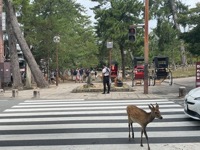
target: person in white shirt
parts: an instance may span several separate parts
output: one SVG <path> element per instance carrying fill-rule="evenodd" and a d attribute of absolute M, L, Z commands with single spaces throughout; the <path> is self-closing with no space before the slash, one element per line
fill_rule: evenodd
<path fill-rule="evenodd" d="M 105 94 L 106 92 L 106 84 L 107 86 L 108 90 L 107 88 L 107 93 L 110 93 L 110 70 L 107 66 L 106 68 L 106 65 L 103 65 L 102 73 L 103 81 L 103 93 L 101 94 Z"/>

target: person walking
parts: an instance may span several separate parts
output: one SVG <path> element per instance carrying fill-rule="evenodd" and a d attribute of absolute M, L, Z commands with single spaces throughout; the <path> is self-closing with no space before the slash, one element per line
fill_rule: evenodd
<path fill-rule="evenodd" d="M 76 84 L 79 80 L 80 82 L 80 75 L 79 68 L 77 68 L 76 71 L 76 78 L 75 82 Z"/>
<path fill-rule="evenodd" d="M 105 94 L 106 92 L 106 84 L 107 86 L 108 90 L 107 88 L 107 93 L 110 93 L 110 70 L 107 66 L 106 68 L 106 65 L 103 65 L 102 73 L 103 81 L 103 93 L 101 94 Z"/>
<path fill-rule="evenodd" d="M 83 82 L 83 75 L 84 71 L 83 73 L 83 68 L 80 68 L 79 71 L 80 75 L 79 82 Z"/>

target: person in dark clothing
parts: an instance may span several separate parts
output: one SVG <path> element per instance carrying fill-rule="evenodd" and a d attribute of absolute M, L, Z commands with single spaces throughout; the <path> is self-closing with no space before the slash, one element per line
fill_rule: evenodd
<path fill-rule="evenodd" d="M 106 86 L 107 84 L 107 89 L 108 87 L 107 92 L 108 93 L 110 93 L 110 69 L 104 65 L 103 66 L 102 72 L 103 82 L 103 93 L 101 94 L 105 94 L 106 90 Z"/>

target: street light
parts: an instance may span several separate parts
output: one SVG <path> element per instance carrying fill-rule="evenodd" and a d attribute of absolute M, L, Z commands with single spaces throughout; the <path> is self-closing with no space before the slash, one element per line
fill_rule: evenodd
<path fill-rule="evenodd" d="M 60 41 L 60 37 L 59 36 L 55 36 L 53 39 L 54 42 L 57 43 L 56 48 L 56 86 L 58 86 L 58 44 Z"/>

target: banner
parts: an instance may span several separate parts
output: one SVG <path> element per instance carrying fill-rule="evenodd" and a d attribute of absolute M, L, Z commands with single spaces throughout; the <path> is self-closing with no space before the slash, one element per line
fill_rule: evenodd
<path fill-rule="evenodd" d="M 200 87 L 200 62 L 197 62 L 196 65 L 196 87 Z"/>

